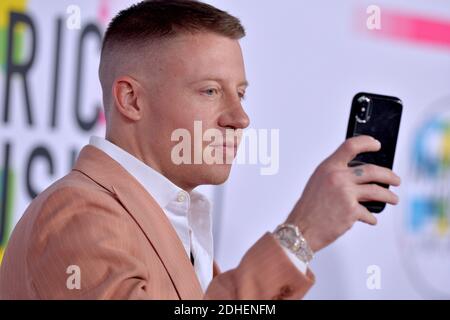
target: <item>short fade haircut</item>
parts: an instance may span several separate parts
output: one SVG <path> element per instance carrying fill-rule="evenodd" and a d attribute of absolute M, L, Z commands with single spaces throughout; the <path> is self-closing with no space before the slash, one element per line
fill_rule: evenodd
<path fill-rule="evenodd" d="M 245 30 L 238 18 L 208 4 L 193 0 L 146 0 L 133 5 L 119 12 L 111 21 L 105 33 L 102 46 L 99 72 L 101 81 L 105 71 L 120 62 L 120 57 L 116 57 L 114 51 L 120 51 L 128 53 L 138 50 L 153 42 L 171 38 L 181 34 L 205 32 L 210 32 L 227 37 L 234 40 L 239 40 L 245 36 Z M 108 113 L 107 93 L 103 87 L 104 104 L 106 117 Z M 102 84 L 108 87 L 110 83 Z"/>
<path fill-rule="evenodd" d="M 113 18 L 108 27 L 103 40 L 103 50 L 110 43 L 115 42 L 126 43 L 131 42 L 165 38 L 170 37 L 182 32 L 189 32 L 193 33 L 201 31 L 213 32 L 234 39 L 239 39 L 245 36 L 245 29 L 237 18 L 227 13 L 208 4 L 193 0 L 147 0 L 133 5 L 126 9 L 121 11 Z"/>

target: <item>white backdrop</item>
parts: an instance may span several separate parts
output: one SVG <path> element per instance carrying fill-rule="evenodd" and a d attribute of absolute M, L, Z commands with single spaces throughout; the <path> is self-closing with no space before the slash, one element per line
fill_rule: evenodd
<path fill-rule="evenodd" d="M 401 198 L 401 204 L 395 209 L 389 206 L 380 216 L 377 227 L 356 224 L 351 231 L 327 248 L 316 255 L 312 268 L 317 277 L 317 283 L 306 297 L 323 298 L 389 299 L 396 298 L 450 298 L 449 232 L 448 225 L 450 212 L 448 187 L 450 179 L 443 174 L 428 179 L 429 194 L 448 199 L 442 213 L 442 233 L 431 232 L 424 235 L 429 246 L 423 249 L 423 241 L 411 247 L 409 243 L 423 234 L 410 232 L 408 225 L 415 193 L 423 192 L 414 178 L 414 150 L 419 130 L 434 112 L 448 120 L 450 85 L 450 49 L 448 35 L 446 45 L 435 45 L 424 42 L 391 39 L 357 31 L 365 26 L 366 20 L 357 18 L 360 9 L 376 3 L 381 9 L 381 26 L 383 31 L 383 11 L 397 11 L 406 16 L 419 17 L 446 22 L 449 33 L 450 1 L 277 1 L 214 1 L 218 5 L 239 16 L 247 28 L 248 35 L 242 42 L 250 85 L 245 105 L 252 121 L 252 127 L 267 128 L 280 128 L 280 169 L 278 175 L 262 177 L 256 167 L 241 166 L 235 167 L 225 189 L 219 243 L 217 251 L 219 261 L 224 268 L 235 266 L 245 251 L 265 230 L 270 230 L 283 220 L 298 198 L 309 176 L 317 165 L 341 143 L 345 135 L 351 98 L 356 92 L 365 91 L 398 96 L 404 101 L 404 112 L 394 169 L 403 179 L 403 185 L 396 190 Z M 380 289 L 371 290 L 367 288 L 368 267 L 376 265 L 381 274 Z M 436 143 L 433 139 L 424 150 L 431 158 L 438 153 Z M 432 217 L 427 223 L 436 224 Z"/>
<path fill-rule="evenodd" d="M 316 284 L 306 297 L 311 299 L 340 298 L 345 299 L 450 298 L 450 232 L 449 228 L 450 200 L 448 170 L 450 166 L 450 39 L 444 34 L 450 30 L 450 1 L 330 1 L 294 1 L 218 0 L 209 2 L 239 17 L 247 29 L 247 37 L 242 40 L 249 86 L 245 107 L 251 119 L 251 128 L 280 129 L 280 168 L 276 175 L 261 175 L 259 165 L 238 165 L 234 167 L 229 181 L 221 187 L 201 187 L 214 202 L 216 257 L 223 270 L 234 267 L 245 252 L 266 230 L 271 230 L 287 216 L 315 167 L 337 147 L 344 139 L 351 99 L 356 92 L 365 91 L 398 96 L 405 104 L 394 169 L 403 179 L 402 187 L 396 189 L 402 200 L 397 208 L 388 206 L 380 216 L 376 228 L 359 224 L 332 245 L 317 254 L 311 266 L 317 278 Z M 89 135 L 104 133 L 104 123 L 100 120 L 86 132 L 77 123 L 74 108 L 79 40 L 83 30 L 89 31 L 85 39 L 79 115 L 85 121 L 92 119 L 101 96 L 97 76 L 99 44 L 94 27 L 103 32 L 107 22 L 118 10 L 134 2 L 118 0 L 102 1 L 11 0 L 0 5 L 0 112 L 0 170 L 5 168 L 6 145 L 10 145 L 8 203 L 6 224 L 14 225 L 31 199 L 26 185 L 28 180 L 34 190 L 41 190 L 69 170 L 72 157 L 88 140 Z M 33 20 L 38 36 L 35 58 L 28 75 L 28 84 L 35 125 L 28 126 L 22 83 L 19 76 L 12 80 L 9 121 L 4 121 L 6 74 L 3 60 L 6 50 L 5 33 L 7 29 L 6 14 L 12 7 L 15 11 L 24 12 Z M 56 124 L 55 129 L 51 126 L 57 21 L 58 17 L 62 18 Z M 366 7 L 374 4 L 381 8 L 381 30 L 366 31 Z M 404 29 L 408 22 L 428 30 L 406 32 L 405 39 L 400 39 L 402 32 L 390 33 L 392 21 L 400 21 Z M 80 9 L 81 29 L 67 28 L 66 21 L 73 11 L 66 12 L 72 4 Z M 380 288 L 370 289 L 366 281 L 372 277 L 367 271 L 376 270 L 380 276 Z M 31 34 L 27 30 L 23 34 L 22 62 L 27 60 Z M 46 154 L 52 159 L 53 173 L 48 171 L 50 163 Z M 35 149 L 40 150 L 31 162 L 30 157 Z M 27 179 L 27 163 L 31 168 Z"/>

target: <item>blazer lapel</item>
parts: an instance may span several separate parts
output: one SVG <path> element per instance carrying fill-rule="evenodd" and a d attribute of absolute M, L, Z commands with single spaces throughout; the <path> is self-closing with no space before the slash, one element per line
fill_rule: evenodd
<path fill-rule="evenodd" d="M 142 230 L 162 261 L 181 299 L 202 299 L 203 293 L 200 284 L 191 263 L 177 234 L 164 212 L 143 186 L 120 165 L 105 153 L 97 148 L 88 145 L 82 149 L 73 169 L 82 172 L 113 193 L 126 209 Z"/>

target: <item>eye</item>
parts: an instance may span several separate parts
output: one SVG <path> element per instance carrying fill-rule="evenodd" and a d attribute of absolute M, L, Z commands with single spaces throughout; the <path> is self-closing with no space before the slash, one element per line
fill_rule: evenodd
<path fill-rule="evenodd" d="M 245 100 L 246 97 L 245 92 L 239 92 L 238 95 L 241 100 Z"/>
<path fill-rule="evenodd" d="M 219 94 L 219 90 L 216 88 L 209 88 L 203 91 L 203 93 L 204 93 L 208 96 L 212 97 L 213 96 Z"/>

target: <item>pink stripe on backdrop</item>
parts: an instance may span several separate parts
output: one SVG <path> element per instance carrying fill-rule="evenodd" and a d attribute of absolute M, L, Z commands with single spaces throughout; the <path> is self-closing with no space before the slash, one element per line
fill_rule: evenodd
<path fill-rule="evenodd" d="M 450 50 L 450 19 L 446 19 L 428 16 L 424 16 L 396 11 L 387 10 L 381 7 L 381 29 L 377 30 L 370 30 L 365 27 L 365 20 L 363 26 L 369 33 L 375 36 L 380 36 L 418 44 L 425 44 L 438 47 L 444 47 Z M 370 15 L 364 14 L 365 19 Z M 361 17 L 361 13 L 359 13 L 357 17 Z"/>

